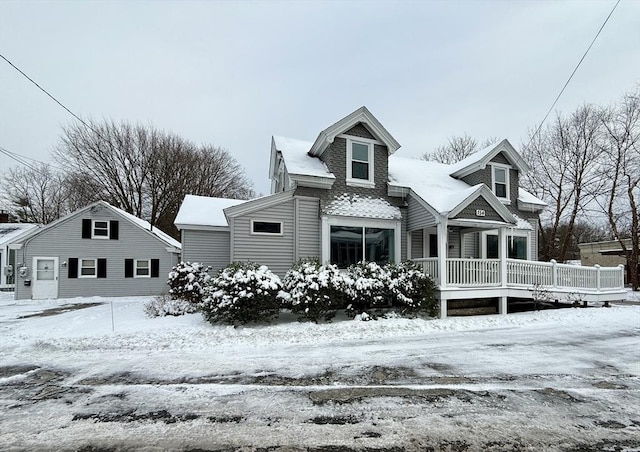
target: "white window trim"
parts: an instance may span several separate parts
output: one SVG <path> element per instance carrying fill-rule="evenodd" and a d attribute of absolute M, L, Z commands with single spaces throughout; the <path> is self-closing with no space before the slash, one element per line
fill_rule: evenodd
<path fill-rule="evenodd" d="M 91 229 L 91 238 L 94 239 L 109 239 L 110 237 L 110 224 L 109 220 L 92 220 Z M 98 235 L 95 234 L 96 226 L 95 227 L 96 222 L 105 222 L 106 224 L 106 229 L 107 233 L 106 236 Z"/>
<path fill-rule="evenodd" d="M 78 267 L 78 278 L 97 278 L 97 259 L 85 258 L 79 258 Z M 85 268 L 91 268 L 89 267 L 84 267 L 83 265 L 83 261 L 93 261 L 93 265 L 94 273 L 93 275 L 83 275 L 82 273 L 82 269 Z"/>
<path fill-rule="evenodd" d="M 279 221 L 263 220 L 251 220 L 250 223 L 250 234 L 252 235 L 271 236 L 283 236 L 284 234 L 284 226 L 283 222 Z M 255 222 L 262 223 L 269 223 L 280 224 L 280 233 L 257 232 L 254 232 L 254 224 Z"/>
<path fill-rule="evenodd" d="M 347 185 L 352 186 L 368 188 L 375 188 L 374 153 L 376 141 L 369 139 L 356 137 L 346 136 L 346 157 L 347 173 L 346 181 Z M 369 166 L 368 179 L 354 179 L 352 176 L 352 163 L 353 159 L 352 154 L 352 143 L 365 144 L 368 148 L 368 164 Z"/>
<path fill-rule="evenodd" d="M 510 169 L 513 168 L 509 165 L 502 164 L 496 163 L 491 163 L 491 190 L 497 198 L 503 202 L 503 204 L 509 205 L 511 203 L 510 196 Z M 505 170 L 506 193 L 506 197 L 500 197 L 496 194 L 495 189 L 496 178 L 495 177 L 495 170 L 498 168 Z"/>
<path fill-rule="evenodd" d="M 532 244 L 531 239 L 531 231 L 519 230 L 510 230 L 506 233 L 507 237 L 507 248 L 508 246 L 508 242 L 510 237 L 514 236 L 527 238 L 527 251 L 526 260 L 531 260 L 531 248 Z M 481 259 L 487 259 L 487 243 L 486 236 L 491 235 L 498 235 L 498 230 L 482 231 L 481 234 Z"/>
<path fill-rule="evenodd" d="M 331 257 L 331 226 L 363 227 L 393 229 L 394 231 L 394 248 L 395 252 L 394 259 L 395 264 L 401 262 L 401 221 L 381 219 L 357 218 L 322 216 L 322 263 L 330 263 Z"/>
<path fill-rule="evenodd" d="M 151 276 L 151 259 L 134 259 L 134 263 L 133 276 L 135 278 L 150 278 Z M 148 273 L 147 275 L 138 275 L 137 271 L 138 269 L 138 262 L 140 262 L 141 261 L 146 261 L 148 265 L 147 267 Z"/>

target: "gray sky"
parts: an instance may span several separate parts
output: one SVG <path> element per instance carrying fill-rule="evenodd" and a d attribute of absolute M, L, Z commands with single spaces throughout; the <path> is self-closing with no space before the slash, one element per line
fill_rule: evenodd
<path fill-rule="evenodd" d="M 400 143 L 399 156 L 417 156 L 446 142 L 448 137 L 465 133 L 480 140 L 489 136 L 506 137 L 518 148 L 530 129 L 539 124 L 616 1 L 330 1 L 234 2 L 14 1 L 0 0 L 0 52 L 82 118 L 123 120 L 150 124 L 198 143 L 209 143 L 226 148 L 243 165 L 259 193 L 269 193 L 268 166 L 271 134 L 313 141 L 321 130 L 365 104 Z M 622 0 L 555 109 L 570 113 L 583 103 L 609 104 L 640 81 L 640 0 Z M 0 59 L 0 147 L 38 160 L 49 161 L 63 125 L 73 118 L 6 63 Z M 0 171 L 17 164 L 0 154 Z"/>

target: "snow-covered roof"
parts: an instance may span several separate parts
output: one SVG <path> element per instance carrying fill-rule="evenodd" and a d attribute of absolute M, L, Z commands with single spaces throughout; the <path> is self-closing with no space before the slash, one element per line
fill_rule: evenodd
<path fill-rule="evenodd" d="M 284 159 L 287 170 L 290 175 L 301 175 L 330 178 L 334 179 L 335 177 L 329 170 L 325 164 L 317 157 L 310 156 L 308 153 L 314 143 L 311 142 L 279 136 L 273 136 L 274 144 L 277 151 L 281 152 Z"/>
<path fill-rule="evenodd" d="M 518 188 L 518 201 L 528 204 L 544 207 L 548 204 L 541 200 L 532 194 L 521 188 Z"/>
<path fill-rule="evenodd" d="M 163 231 L 154 226 L 152 227 L 150 223 L 131 214 L 121 209 L 115 207 L 103 201 L 97 202 L 107 206 L 141 228 L 149 232 L 169 245 L 178 249 L 181 249 L 181 243 L 170 236 Z"/>
<path fill-rule="evenodd" d="M 409 188 L 438 212 L 442 214 L 449 212 L 478 190 L 479 186 L 470 186 L 464 182 L 449 176 L 449 165 L 434 162 L 394 156 L 389 156 L 389 184 Z"/>
<path fill-rule="evenodd" d="M 464 159 L 449 166 L 449 174 L 455 177 L 461 177 L 484 168 L 489 161 L 498 154 L 502 152 L 513 165 L 521 172 L 526 172 L 530 169 L 528 165 L 506 138 L 498 143 L 493 144 L 468 156 Z"/>
<path fill-rule="evenodd" d="M 194 226 L 211 226 L 224 227 L 229 226 L 223 210 L 230 207 L 247 202 L 246 200 L 210 197 L 193 195 L 186 195 L 181 205 L 175 220 L 174 224 L 180 228 L 187 225 Z"/>
<path fill-rule="evenodd" d="M 355 194 L 347 194 L 345 193 L 333 199 L 324 210 L 326 214 L 332 215 L 370 218 L 401 220 L 401 213 L 399 208 L 390 204 L 389 202 L 383 199 L 366 196 L 362 196 Z"/>
<path fill-rule="evenodd" d="M 533 228 L 529 222 L 525 219 L 522 218 L 517 215 L 512 213 L 513 215 L 516 219 L 516 227 L 517 229 L 528 230 L 533 230 Z"/>
<path fill-rule="evenodd" d="M 20 238 L 24 234 L 38 227 L 40 225 L 29 223 L 0 223 L 0 247 L 10 243 L 15 240 Z"/>

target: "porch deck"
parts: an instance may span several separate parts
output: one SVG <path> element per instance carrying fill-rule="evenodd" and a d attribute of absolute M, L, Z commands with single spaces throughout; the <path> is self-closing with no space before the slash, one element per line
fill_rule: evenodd
<path fill-rule="evenodd" d="M 534 298 L 534 292 L 543 291 L 549 298 L 558 300 L 575 299 L 602 302 L 620 300 L 625 296 L 624 283 L 624 267 L 603 267 L 597 266 L 591 267 L 545 262 L 510 259 L 476 259 L 446 258 L 443 263 L 437 258 L 417 258 L 411 260 L 422 265 L 426 273 L 433 277 L 438 287 L 441 309 L 441 317 L 445 317 L 447 310 L 447 300 L 481 298 L 500 298 L 500 313 L 506 314 L 507 298 Z"/>

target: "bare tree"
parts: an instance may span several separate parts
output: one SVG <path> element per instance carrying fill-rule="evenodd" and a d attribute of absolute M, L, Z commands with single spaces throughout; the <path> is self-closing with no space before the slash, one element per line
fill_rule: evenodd
<path fill-rule="evenodd" d="M 226 150 L 211 146 L 198 146 L 174 134 L 159 131 L 152 127 L 122 122 L 105 121 L 101 122 L 89 121 L 89 127 L 78 123 L 65 127 L 55 157 L 66 170 L 66 179 L 73 204 L 86 203 L 100 199 L 148 221 L 177 237 L 177 231 L 172 224 L 184 195 L 189 194 L 247 199 L 253 196 L 252 184 L 241 167 Z"/>
<path fill-rule="evenodd" d="M 3 178 L 3 185 L 5 189 L 6 203 L 13 214 L 22 222 L 47 224 L 67 214 L 69 210 L 66 201 L 66 196 L 63 176 L 46 164 L 38 163 L 27 168 L 19 167 L 8 169 Z"/>
<path fill-rule="evenodd" d="M 640 188 L 640 89 L 634 92 L 626 94 L 620 103 L 606 109 L 603 118 L 604 134 L 603 161 L 600 167 L 605 186 L 602 192 L 604 196 L 600 199 L 604 206 L 613 234 L 619 241 L 629 267 L 629 280 L 634 290 L 638 290 L 640 286 L 638 274 L 640 258 Z M 630 238 L 631 247 L 628 247 L 625 238 Z"/>
<path fill-rule="evenodd" d="M 487 138 L 479 144 L 476 140 L 466 134 L 462 136 L 453 136 L 449 138 L 447 144 L 440 146 L 433 151 L 424 153 L 421 158 L 428 161 L 436 161 L 440 163 L 449 164 L 455 163 L 484 148 L 496 143 L 498 139 L 494 137 Z"/>
<path fill-rule="evenodd" d="M 523 153 L 531 167 L 531 171 L 521 179 L 522 185 L 537 196 L 545 200 L 549 205 L 548 214 L 540 216 L 540 255 L 543 260 L 556 259 L 562 261 L 566 260 L 569 254 L 575 223 L 579 216 L 592 201 L 602 182 L 597 167 L 601 149 L 599 141 L 602 129 L 601 113 L 599 108 L 589 105 L 581 107 L 568 117 L 558 114 L 554 123 L 537 133 L 531 133 L 529 144 L 523 147 Z M 560 235 L 561 228 L 567 229 Z"/>

